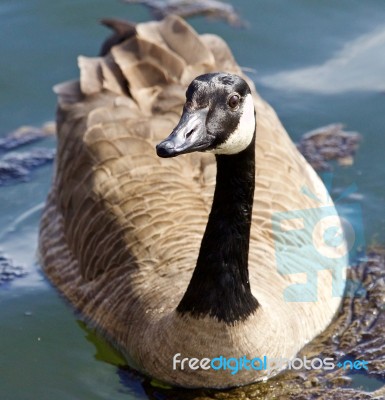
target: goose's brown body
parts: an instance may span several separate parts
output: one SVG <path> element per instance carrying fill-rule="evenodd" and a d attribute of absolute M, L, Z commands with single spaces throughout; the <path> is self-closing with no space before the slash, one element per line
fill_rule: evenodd
<path fill-rule="evenodd" d="M 196 76 L 204 72 L 219 71 L 242 74 L 225 43 L 214 35 L 198 35 L 180 18 L 170 17 L 159 23 L 138 24 L 129 40 L 114 47 L 106 57 L 92 59 L 80 58 L 81 81 L 59 86 L 58 146 L 55 176 L 41 223 L 40 250 L 43 267 L 49 278 L 79 310 L 127 355 L 137 368 L 161 380 L 188 387 L 228 387 L 252 382 L 277 371 L 243 371 L 231 376 L 229 371 L 172 370 L 172 356 L 178 352 L 183 357 L 211 358 L 221 355 L 228 357 L 291 357 L 328 325 L 341 300 L 332 296 L 331 270 L 318 271 L 318 300 L 307 302 L 288 302 L 284 297 L 285 289 L 292 284 L 306 281 L 308 257 L 318 258 L 301 236 L 291 235 L 286 245 L 293 248 L 304 247 L 303 259 L 287 259 L 289 270 L 299 274 L 279 274 L 274 246 L 286 238 L 273 235 L 272 216 L 278 212 L 333 206 L 320 180 L 296 149 L 272 109 L 257 94 L 251 85 L 257 113 L 255 194 L 250 244 L 249 269 L 251 290 L 261 306 L 246 321 L 227 324 L 208 317 L 197 319 L 187 315 L 181 316 L 175 311 L 191 278 L 211 205 L 215 182 L 215 160 L 212 155 L 201 153 L 188 154 L 171 160 L 157 158 L 154 146 L 169 134 L 178 121 L 185 98 L 186 85 Z M 303 186 L 321 200 L 317 201 L 303 193 Z M 307 213 L 316 225 L 319 214 L 315 211 Z"/>

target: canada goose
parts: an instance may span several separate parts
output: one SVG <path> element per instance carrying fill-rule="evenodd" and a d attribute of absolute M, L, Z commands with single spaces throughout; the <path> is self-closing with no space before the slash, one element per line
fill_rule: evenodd
<path fill-rule="evenodd" d="M 171 15 L 162 21 L 137 24 L 130 38 L 112 47 L 107 56 L 91 59 L 79 58 L 80 82 L 71 82 L 55 87 L 59 96 L 58 125 L 58 146 L 55 175 L 41 223 L 40 250 L 43 268 L 50 279 L 84 316 L 120 349 L 134 367 L 160 380 L 179 386 L 221 388 L 242 385 L 276 374 L 283 366 L 259 371 L 245 369 L 233 375 L 228 371 L 183 368 L 179 362 L 173 370 L 173 358 L 177 353 L 182 358 L 248 357 L 293 358 L 300 349 L 327 326 L 338 308 L 344 273 L 346 248 L 343 240 L 338 246 L 326 246 L 323 234 L 331 220 L 340 229 L 333 205 L 320 179 L 296 149 L 272 109 L 257 94 L 252 83 L 243 75 L 223 40 L 213 35 L 199 35 L 183 20 Z M 295 226 L 284 226 L 284 215 Z M 171 160 L 166 157 L 189 153 Z"/>

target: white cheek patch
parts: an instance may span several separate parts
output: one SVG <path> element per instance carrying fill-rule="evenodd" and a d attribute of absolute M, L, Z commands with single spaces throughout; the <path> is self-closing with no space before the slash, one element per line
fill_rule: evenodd
<path fill-rule="evenodd" d="M 217 154 L 236 154 L 246 149 L 251 142 L 254 134 L 255 128 L 255 121 L 254 104 L 253 99 L 251 94 L 249 94 L 245 97 L 243 108 L 243 112 L 240 118 L 238 126 L 236 128 L 226 141 L 214 149 L 213 148 L 212 153 Z"/>

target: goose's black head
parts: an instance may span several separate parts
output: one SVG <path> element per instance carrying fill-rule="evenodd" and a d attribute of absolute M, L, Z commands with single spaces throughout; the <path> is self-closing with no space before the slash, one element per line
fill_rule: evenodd
<path fill-rule="evenodd" d="M 255 130 L 255 111 L 251 92 L 247 83 L 240 76 L 224 73 L 212 73 L 199 76 L 192 81 L 186 92 L 186 101 L 180 121 L 168 138 L 158 144 L 156 148 L 159 157 L 171 157 L 196 151 L 209 151 L 216 154 L 236 154 L 246 149 L 252 141 Z"/>

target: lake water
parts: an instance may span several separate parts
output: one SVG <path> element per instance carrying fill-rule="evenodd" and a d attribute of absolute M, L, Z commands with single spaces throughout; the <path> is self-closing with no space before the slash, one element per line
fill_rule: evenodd
<path fill-rule="evenodd" d="M 199 32 L 215 32 L 226 39 L 240 64 L 250 69 L 250 74 L 261 94 L 273 105 L 293 139 L 297 140 L 305 131 L 335 122 L 343 122 L 347 129 L 360 132 L 364 138 L 352 167 L 336 167 L 332 192 L 338 196 L 353 184 L 357 189 L 339 202 L 339 209 L 358 229 L 363 230 L 367 244 L 385 243 L 385 215 L 384 211 L 385 185 L 385 3 L 377 0 L 324 0 L 268 0 L 248 1 L 232 1 L 249 26 L 245 29 L 235 29 L 222 22 L 196 18 L 189 20 Z M 50 184 L 51 165 L 35 171 L 28 182 L 0 187 L 0 250 L 28 270 L 28 275 L 0 288 L 0 396 L 1 400 L 128 399 L 145 399 L 146 395 L 138 380 L 118 373 L 119 358 L 106 345 L 84 329 L 76 316 L 44 278 L 36 263 L 37 232 L 40 212 Z M 107 16 L 142 21 L 149 19 L 148 11 L 139 5 L 130 6 L 114 0 L 61 0 L 55 2 L 47 0 L 0 0 L 0 22 L 2 37 L 0 44 L 0 136 L 24 124 L 39 125 L 54 118 L 56 100 L 51 90 L 54 84 L 77 76 L 76 56 L 80 54 L 95 55 L 108 31 L 97 23 L 99 19 Z M 55 140 L 50 137 L 37 146 L 55 147 Z M 362 209 L 362 218 L 351 212 L 357 203 Z M 369 390 L 372 384 L 364 380 L 361 384 Z"/>

